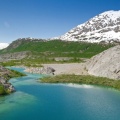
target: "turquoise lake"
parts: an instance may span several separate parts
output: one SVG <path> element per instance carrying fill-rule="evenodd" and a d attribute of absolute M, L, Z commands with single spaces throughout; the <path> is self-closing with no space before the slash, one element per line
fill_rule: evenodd
<path fill-rule="evenodd" d="M 0 120 L 119 120 L 120 116 L 120 91 L 115 90 L 110 88 L 106 88 L 94 86 L 87 85 L 65 84 L 45 84 L 37 82 L 39 78 L 44 76 L 36 74 L 31 74 L 27 73 L 27 76 L 19 78 L 14 78 L 9 81 L 15 86 L 16 90 L 16 92 L 7 96 L 0 97 Z M 22 72 L 25 70 L 22 68 L 11 68 L 18 71 Z"/>

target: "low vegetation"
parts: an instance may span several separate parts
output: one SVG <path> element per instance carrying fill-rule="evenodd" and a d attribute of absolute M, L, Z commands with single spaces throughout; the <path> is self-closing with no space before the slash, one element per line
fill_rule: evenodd
<path fill-rule="evenodd" d="M 34 40 L 34 41 L 22 39 L 20 40 L 14 41 L 9 47 L 0 51 L 0 54 L 10 53 L 9 58 L 6 58 L 10 61 L 5 60 L 7 61 L 0 64 L 4 66 L 9 66 L 22 65 L 30 67 L 38 66 L 38 67 L 45 63 L 78 63 L 82 62 L 87 59 L 115 45 L 111 44 L 107 44 L 93 43 L 79 42 L 69 41 L 53 40 L 49 41 L 45 40 Z M 12 53 L 19 52 L 23 52 L 27 51 L 26 56 L 24 59 L 18 59 L 20 58 L 13 55 L 12 54 Z"/>
<path fill-rule="evenodd" d="M 7 93 L 3 85 L 0 85 L 0 95 L 4 95 L 7 94 Z"/>
<path fill-rule="evenodd" d="M 9 75 L 9 78 L 6 79 L 9 79 L 15 77 L 27 76 L 25 74 L 14 70 L 8 69 L 11 71 Z"/>
<path fill-rule="evenodd" d="M 0 71 L 0 77 L 2 77 L 6 79 L 7 80 L 11 79 L 9 78 L 18 77 L 25 76 L 25 74 L 23 73 L 21 73 L 17 71 L 9 69 L 5 69 L 7 70 L 2 73 Z"/>
<path fill-rule="evenodd" d="M 13 42 L 8 48 L 1 51 L 0 52 L 1 54 L 5 53 L 9 53 L 25 51 L 30 51 L 34 54 L 31 55 L 43 56 L 52 57 L 74 57 L 89 58 L 96 54 L 97 54 L 113 46 L 113 44 L 104 44 L 94 43 L 78 42 L 70 41 L 54 40 L 49 41 L 45 40 L 41 40 L 35 41 L 37 40 L 32 41 L 28 39 L 28 40 L 21 39 L 23 40 L 18 40 Z"/>
<path fill-rule="evenodd" d="M 59 76 L 46 77 L 41 79 L 40 78 L 41 82 L 48 83 L 69 83 L 84 84 L 97 85 L 101 86 L 105 86 L 114 88 L 120 90 L 120 80 L 115 80 L 107 78 L 102 77 L 98 77 L 87 75 L 57 75 Z"/>
<path fill-rule="evenodd" d="M 1 53 L 10 52 L 8 53 L 15 52 L 27 51 L 42 52 L 61 52 L 59 53 L 70 52 L 68 53 L 73 52 L 87 52 L 91 53 L 92 52 L 97 53 L 102 51 L 110 47 L 110 46 L 114 46 L 111 44 L 107 44 L 93 43 L 81 42 L 77 41 L 79 42 L 70 41 L 54 40 L 49 41 L 45 40 L 44 41 L 40 40 L 36 42 L 34 39 L 34 41 L 28 40 L 23 40 L 25 39 L 19 41 L 20 42 L 21 42 L 18 46 L 18 41 L 16 41 L 13 42 L 8 48 L 1 51 Z"/>

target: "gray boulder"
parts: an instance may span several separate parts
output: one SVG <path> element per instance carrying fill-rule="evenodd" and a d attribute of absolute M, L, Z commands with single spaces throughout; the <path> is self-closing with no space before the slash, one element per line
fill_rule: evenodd
<path fill-rule="evenodd" d="M 113 47 L 93 57 L 86 63 L 86 67 L 88 71 L 89 74 L 97 76 L 105 77 L 115 79 L 120 79 L 120 45 Z"/>

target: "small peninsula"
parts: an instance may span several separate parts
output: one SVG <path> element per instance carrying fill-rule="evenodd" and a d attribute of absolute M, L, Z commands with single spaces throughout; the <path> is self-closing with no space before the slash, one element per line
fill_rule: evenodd
<path fill-rule="evenodd" d="M 0 66 L 0 95 L 4 95 L 14 92 L 15 90 L 14 86 L 9 82 L 9 80 L 10 78 L 24 76 L 25 74 L 17 72 L 18 71 L 11 70 L 6 68 L 2 66 Z"/>

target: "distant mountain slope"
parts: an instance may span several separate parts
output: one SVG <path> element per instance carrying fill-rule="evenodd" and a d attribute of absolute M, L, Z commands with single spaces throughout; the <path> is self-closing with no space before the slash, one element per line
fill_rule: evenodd
<path fill-rule="evenodd" d="M 79 25 L 76 27 L 70 30 L 70 31 L 63 35 L 59 37 L 56 38 L 59 39 L 70 41 L 78 41 L 95 42 L 99 42 L 103 41 L 106 42 L 119 41 L 120 43 L 120 11 L 109 11 L 105 12 L 96 16 L 84 23 Z"/>
<path fill-rule="evenodd" d="M 2 50 L 1 49 L 1 53 L 11 53 L 15 52 L 30 51 L 35 52 L 33 51 L 38 52 L 63 52 L 76 53 L 74 52 L 82 53 L 84 52 L 91 53 L 93 52 L 97 54 L 98 53 L 104 50 L 108 49 L 108 48 L 113 46 L 112 44 L 108 44 L 104 45 L 105 44 L 101 44 L 93 43 L 95 44 L 90 43 L 78 42 L 74 42 L 72 41 L 68 42 L 60 40 L 51 40 L 49 41 L 45 40 L 41 40 L 35 39 L 33 40 L 29 39 L 23 38 L 12 42 L 8 47 Z"/>
<path fill-rule="evenodd" d="M 46 41 L 48 40 L 29 39 L 23 38 L 12 42 L 8 47 L 2 50 L 0 50 L 0 61 L 10 60 L 17 59 L 22 59 L 27 57 L 28 58 L 32 58 L 30 59 L 36 58 L 43 59 L 41 58 L 54 59 L 56 57 L 64 57 L 81 58 L 89 58 L 111 47 L 115 45 L 111 44 L 104 44 L 90 43 L 78 42 L 70 41 L 68 42 L 60 40 L 54 40 Z"/>
<path fill-rule="evenodd" d="M 116 79 L 120 79 L 120 45 L 113 47 L 95 56 L 90 59 L 90 61 L 88 61 L 87 65 L 88 73 L 92 75 L 98 76 L 111 78 Z"/>
<path fill-rule="evenodd" d="M 0 49 L 4 49 L 4 48 L 8 47 L 9 44 L 7 43 L 0 43 Z"/>

